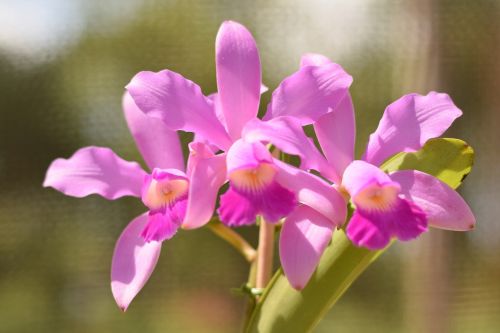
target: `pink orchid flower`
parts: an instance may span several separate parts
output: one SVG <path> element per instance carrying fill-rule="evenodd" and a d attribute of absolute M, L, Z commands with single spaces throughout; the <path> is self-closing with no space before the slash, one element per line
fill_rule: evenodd
<path fill-rule="evenodd" d="M 249 31 L 237 22 L 223 22 L 216 39 L 216 68 L 218 92 L 206 99 L 196 84 L 169 70 L 157 72 L 140 72 L 134 77 L 126 88 L 140 109 L 152 117 L 162 119 L 170 129 L 194 132 L 197 140 L 207 142 L 226 159 L 226 167 L 229 189 L 221 197 L 218 213 L 222 222 L 230 226 L 253 224 L 257 215 L 262 215 L 269 222 L 274 223 L 285 217 L 284 225 L 286 245 L 281 247 L 281 260 L 287 268 L 293 262 L 294 268 L 287 271 L 297 287 L 303 286 L 311 274 L 331 238 L 333 230 L 345 222 L 346 210 L 346 200 L 328 183 L 304 170 L 314 169 L 337 180 L 335 170 L 316 148 L 313 142 L 305 136 L 301 126 L 312 123 L 338 107 L 338 103 L 348 92 L 352 79 L 338 64 L 329 63 L 319 66 L 305 66 L 284 80 L 273 93 L 263 122 L 257 118 L 261 89 L 261 67 L 256 43 Z M 265 143 L 271 143 L 287 154 L 298 155 L 301 159 L 301 169 L 294 168 L 274 158 L 265 147 Z M 189 220 L 184 226 L 188 228 L 201 226 Z M 207 191 L 217 191 L 218 189 L 207 187 Z"/>
<path fill-rule="evenodd" d="M 365 247 L 371 250 L 382 249 L 394 238 L 404 241 L 416 238 L 430 226 L 447 230 L 466 231 L 475 228 L 475 218 L 469 207 L 462 197 L 445 183 L 430 175 L 416 170 L 396 171 L 386 175 L 379 167 L 386 159 L 400 152 L 413 152 L 421 148 L 429 139 L 438 137 L 448 129 L 456 118 L 460 117 L 462 113 L 454 104 L 448 94 L 433 92 L 426 95 L 408 94 L 395 101 L 387 107 L 375 132 L 371 134 L 366 150 L 361 160 L 354 160 L 355 125 L 353 104 L 349 95 L 340 103 L 337 109 L 318 120 L 314 125 L 318 140 L 328 160 L 334 168 L 337 178 L 330 179 L 339 184 L 342 192 L 350 197 L 355 207 L 355 211 L 347 227 L 347 235 L 355 245 Z M 331 62 L 325 57 L 318 55 L 305 55 L 302 60 L 302 66 L 322 66 Z"/>
<path fill-rule="evenodd" d="M 171 238 L 186 219 L 194 220 L 211 218 L 215 201 L 197 182 L 222 182 L 221 177 L 212 171 L 224 166 L 224 160 L 210 153 L 190 160 L 188 169 L 186 172 L 178 136 L 160 121 L 146 116 L 139 110 L 129 95 L 125 94 L 123 101 L 125 117 L 139 150 L 151 170 L 150 175 L 136 163 L 123 160 L 110 149 L 101 147 L 88 147 L 80 149 L 70 159 L 57 159 L 49 166 L 44 183 L 44 187 L 52 187 L 67 195 L 80 198 L 92 194 L 98 194 L 111 201 L 124 196 L 140 197 L 150 212 L 141 215 L 133 220 L 122 233 L 117 242 L 112 260 L 111 285 L 114 298 L 121 309 L 126 310 L 132 300 L 146 283 L 155 267 L 160 253 L 162 241 Z"/>
<path fill-rule="evenodd" d="M 384 248 L 393 237 L 403 241 L 413 239 L 427 230 L 428 225 L 442 229 L 464 231 L 472 229 L 475 224 L 475 218 L 465 201 L 449 186 L 433 176 L 414 170 L 397 171 L 388 175 L 378 168 L 387 158 L 399 152 L 409 152 L 419 150 L 428 139 L 440 136 L 461 113 L 446 94 L 432 92 L 425 96 L 411 94 L 404 96 L 387 107 L 377 130 L 371 135 L 366 152 L 361 160 L 354 160 L 355 128 L 354 107 L 349 93 L 330 107 L 331 111 L 313 119 L 299 118 L 299 124 L 303 126 L 312 123 L 320 145 L 330 166 L 327 173 L 320 171 L 347 199 L 351 198 L 356 209 L 347 227 L 347 234 L 354 244 L 373 250 Z M 307 211 L 306 207 L 296 210 L 283 227 L 280 236 L 280 256 L 284 272 L 292 286 L 300 290 L 306 285 L 317 265 L 321 255 L 331 239 L 331 233 L 326 226 L 324 217 Z M 301 68 L 320 68 L 333 63 L 327 58 L 318 54 L 305 54 L 301 60 Z M 282 116 L 295 116 L 284 108 Z"/>
<path fill-rule="evenodd" d="M 309 209 L 322 216 L 330 231 L 336 226 L 344 222 L 346 211 L 344 199 L 328 183 L 313 175 L 279 161 L 271 155 L 265 144 L 271 143 L 284 152 L 300 156 L 303 169 L 315 169 L 329 175 L 333 170 L 302 129 L 299 119 L 316 119 L 323 114 L 331 111 L 331 107 L 346 94 L 353 79 L 337 64 L 303 68 L 284 80 L 274 92 L 264 121 L 257 119 L 261 90 L 261 65 L 255 40 L 246 28 L 236 22 L 228 21 L 222 24 L 216 39 L 216 68 L 218 92 L 206 98 L 196 84 L 169 70 L 157 72 L 140 72 L 131 81 L 126 88 L 140 109 L 151 117 L 162 119 L 169 129 L 195 132 L 196 140 L 208 143 L 226 159 L 226 178 L 229 182 L 229 188 L 221 197 L 218 213 L 222 222 L 230 226 L 239 226 L 255 223 L 256 215 L 262 215 L 269 223 L 275 223 L 287 216 L 295 217 L 297 209 Z M 183 225 L 187 228 L 199 227 L 196 221 L 189 221 Z M 218 192 L 218 188 L 207 187 L 207 191 Z"/>

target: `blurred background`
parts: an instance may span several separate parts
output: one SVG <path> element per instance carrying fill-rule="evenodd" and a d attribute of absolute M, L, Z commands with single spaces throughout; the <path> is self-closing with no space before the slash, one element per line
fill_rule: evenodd
<path fill-rule="evenodd" d="M 354 78 L 352 92 L 357 113 L 358 157 L 387 105 L 407 92 L 447 91 L 464 113 L 446 136 L 463 138 L 476 149 L 476 165 L 461 190 L 477 216 L 477 229 L 470 233 L 457 233 L 434 230 L 412 243 L 397 244 L 362 275 L 317 328 L 317 332 L 500 332 L 500 224 L 495 217 L 500 216 L 500 175 L 498 142 L 500 138 L 500 0 L 444 0 L 258 1 L 48 0 L 0 0 L 0 332 L 238 332 L 246 300 L 229 291 L 245 282 L 248 273 L 246 263 L 235 251 L 208 231 L 182 232 L 165 244 L 159 264 L 150 281 L 125 314 L 116 307 L 109 289 L 110 258 L 118 235 L 130 220 L 145 210 L 138 200 L 126 198 L 111 202 L 95 196 L 77 200 L 41 186 L 47 166 L 57 157 L 68 157 L 78 148 L 89 145 L 108 146 L 125 159 L 142 161 L 126 126 L 120 105 L 123 88 L 137 71 L 171 69 L 198 83 L 206 94 L 215 91 L 214 42 L 218 27 L 225 18 L 240 21 L 252 31 L 260 48 L 264 83 L 272 89 L 298 68 L 300 56 L 306 52 L 319 52 L 341 64 Z M 242 233 L 255 244 L 256 230 L 246 228 Z M 270 91 L 263 96 L 263 108 L 270 98 Z"/>

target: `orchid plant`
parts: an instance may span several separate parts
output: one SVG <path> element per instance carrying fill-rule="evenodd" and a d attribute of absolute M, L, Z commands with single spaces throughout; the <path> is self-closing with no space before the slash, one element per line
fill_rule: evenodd
<path fill-rule="evenodd" d="M 125 161 L 108 148 L 88 147 L 80 149 L 70 159 L 57 159 L 49 166 L 44 184 L 70 196 L 79 197 L 96 194 L 110 200 L 130 195 L 140 198 L 148 211 L 132 220 L 117 241 L 111 266 L 111 289 L 119 307 L 125 310 L 147 281 L 157 263 L 163 242 L 174 236 L 178 228 L 193 229 L 208 226 L 242 253 L 251 265 L 253 273 L 248 282 L 253 300 L 246 323 L 246 331 L 272 332 L 278 320 L 278 312 L 286 318 L 287 332 L 298 331 L 294 323 L 301 319 L 289 315 L 309 306 L 308 294 L 324 293 L 336 297 L 315 298 L 320 311 L 303 321 L 305 330 L 309 330 L 375 256 L 395 239 L 405 241 L 416 238 L 431 226 L 445 229 L 464 231 L 474 228 L 475 220 L 469 207 L 453 189 L 462 181 L 451 183 L 442 174 L 455 178 L 469 173 L 472 159 L 458 159 L 465 151 L 437 145 L 444 153 L 445 161 L 429 160 L 425 149 L 432 139 L 441 135 L 461 113 L 446 94 L 432 92 L 425 96 L 414 94 L 407 95 L 388 106 L 377 129 L 370 137 L 366 152 L 359 161 L 354 158 L 355 126 L 354 110 L 349 88 L 353 79 L 342 67 L 317 54 L 306 54 L 302 59 L 300 68 L 278 85 L 262 119 L 257 118 L 261 94 L 268 89 L 263 85 L 258 49 L 250 32 L 239 23 L 228 21 L 222 24 L 216 39 L 216 70 L 217 92 L 205 97 L 198 85 L 170 70 L 137 73 L 126 87 L 123 99 L 125 118 L 137 146 L 149 168 L 147 173 L 138 163 Z M 253 249 L 233 228 L 257 224 L 260 228 L 258 250 Z M 273 241 L 276 230 L 280 230 L 279 253 L 282 267 L 271 282 Z M 194 132 L 185 164 L 177 131 Z M 338 277 L 348 276 L 347 280 L 326 282 L 322 271 L 338 270 Z M 303 294 L 303 301 L 290 302 L 280 310 L 272 304 Z M 305 133 L 302 127 L 313 126 L 321 151 Z M 420 154 L 415 165 L 407 167 L 401 154 Z M 283 154 L 299 156 L 301 165 L 286 164 Z M 348 251 L 359 254 L 340 267 L 339 262 Z M 451 176 L 448 167 L 452 162 L 460 165 Z M 439 172 L 426 172 L 429 164 L 439 166 Z M 448 141 L 455 148 L 458 141 Z"/>

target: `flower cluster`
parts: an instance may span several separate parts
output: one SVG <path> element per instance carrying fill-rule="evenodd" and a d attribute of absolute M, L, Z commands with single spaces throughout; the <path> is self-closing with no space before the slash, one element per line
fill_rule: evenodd
<path fill-rule="evenodd" d="M 261 83 L 261 64 L 255 41 L 248 30 L 236 22 L 223 22 L 216 39 L 216 64 L 217 92 L 206 97 L 198 85 L 172 71 L 140 72 L 128 83 L 123 99 L 124 118 L 150 171 L 144 171 L 138 163 L 123 160 L 108 148 L 88 147 L 78 150 L 70 159 L 56 159 L 49 168 L 44 184 L 75 198 L 97 193 L 110 201 L 127 195 L 141 198 L 147 210 L 129 224 L 118 239 L 112 261 L 112 292 L 119 306 L 125 310 L 147 281 L 157 262 L 163 241 L 171 238 L 179 228 L 190 229 L 202 227 L 210 221 L 215 213 L 225 226 L 234 227 L 254 224 L 258 215 L 268 223 L 282 223 L 279 248 L 282 267 L 293 288 L 302 289 L 310 278 L 335 229 L 345 225 L 349 201 L 355 209 L 346 227 L 348 236 L 355 245 L 374 250 L 383 248 L 394 238 L 404 241 L 416 238 L 430 226 L 453 230 L 470 230 L 476 221 L 465 201 L 450 187 L 436 178 L 423 172 L 410 170 L 385 173 L 379 167 L 386 159 L 399 152 L 417 151 L 428 139 L 440 136 L 461 113 L 446 94 L 433 92 L 425 96 L 416 94 L 405 95 L 387 107 L 377 129 L 370 137 L 365 153 L 360 160 L 354 160 L 355 123 L 353 103 L 349 91 L 353 79 L 342 67 L 317 54 L 304 54 L 299 69 L 281 82 L 274 92 L 262 121 L 257 117 L 261 95 L 268 89 Z M 189 145 L 189 157 L 185 165 L 177 131 L 194 132 L 194 139 Z M 300 157 L 300 167 L 287 164 L 277 157 L 276 150 Z M 321 151 L 302 129 L 307 125 L 313 126 Z M 219 193 L 226 183 L 227 187 L 216 206 Z"/>

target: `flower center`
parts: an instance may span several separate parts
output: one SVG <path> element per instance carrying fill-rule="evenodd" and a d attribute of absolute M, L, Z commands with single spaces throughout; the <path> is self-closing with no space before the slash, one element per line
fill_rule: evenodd
<path fill-rule="evenodd" d="M 274 179 L 276 172 L 275 168 L 272 164 L 268 163 L 260 163 L 258 166 L 249 168 L 242 168 L 234 171 L 230 173 L 229 177 L 230 183 L 239 189 L 245 190 L 257 191 L 271 184 Z"/>
<path fill-rule="evenodd" d="M 355 198 L 353 198 L 355 205 L 363 209 L 372 211 L 373 210 L 386 211 L 390 209 L 397 201 L 398 195 L 400 191 L 400 187 L 395 184 L 389 184 L 381 185 L 376 183 L 368 185 L 356 194 Z"/>
<path fill-rule="evenodd" d="M 163 179 L 159 180 L 152 178 L 145 185 L 146 188 L 144 189 L 142 199 L 145 205 L 149 208 L 153 210 L 171 206 L 173 204 L 179 199 L 187 194 L 189 185 L 188 181 L 185 179 Z"/>

